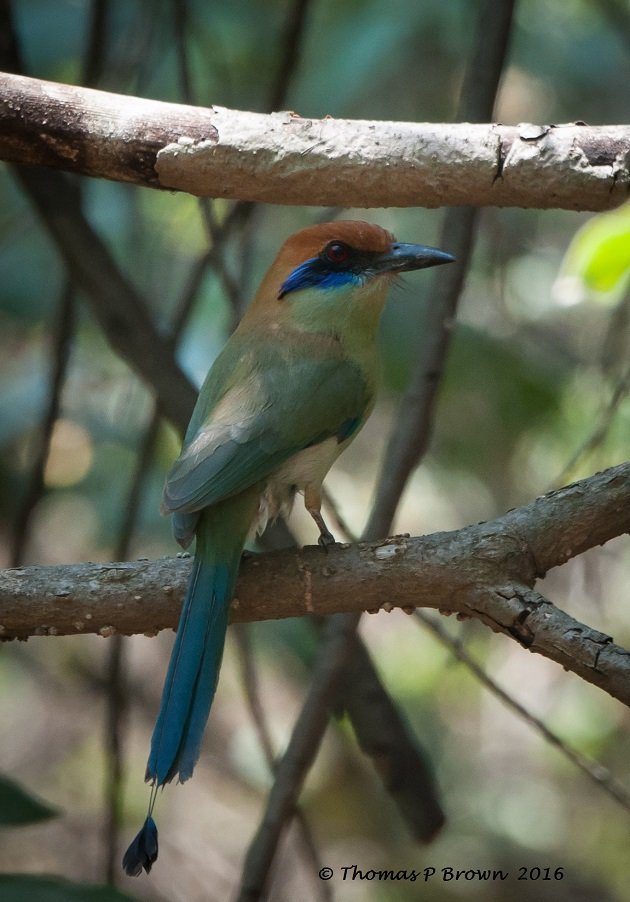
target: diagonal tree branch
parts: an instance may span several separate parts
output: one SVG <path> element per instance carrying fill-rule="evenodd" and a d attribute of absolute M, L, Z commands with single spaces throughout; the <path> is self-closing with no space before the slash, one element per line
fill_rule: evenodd
<path fill-rule="evenodd" d="M 446 211 L 438 244 L 455 255 L 458 265 L 438 277 L 434 276 L 423 330 L 424 342 L 418 353 L 418 361 L 403 399 L 398 417 L 389 439 L 384 461 L 377 482 L 376 498 L 364 534 L 365 538 L 374 539 L 389 532 L 401 497 L 411 473 L 424 457 L 431 438 L 438 393 L 451 341 L 456 313 L 474 246 L 478 209 L 469 206 L 462 209 L 450 209 Z M 492 115 L 508 50 L 515 1 L 507 0 L 498 10 L 495 3 L 485 3 L 480 9 L 476 43 L 463 81 L 456 118 L 470 122 L 481 122 Z"/>
<path fill-rule="evenodd" d="M 38 164 L 77 173 L 206 196 L 275 203 L 349 207 L 473 205 L 600 210 L 611 208 L 627 199 L 630 183 L 630 126 L 454 124 L 437 124 L 304 118 L 292 112 L 264 114 L 165 103 L 0 73 L 0 159 L 12 162 Z"/>
<path fill-rule="evenodd" d="M 335 701 L 338 671 L 349 654 L 354 635 L 354 627 L 347 617 L 336 616 L 329 619 L 324 628 L 324 640 L 327 654 L 318 656 L 313 670 L 313 674 L 307 698 L 293 729 L 289 744 L 282 758 L 282 780 L 277 776 L 267 805 L 245 859 L 237 902 L 254 902 L 261 899 L 262 884 L 269 873 L 275 852 L 287 820 L 287 811 L 295 812 L 304 777 L 311 764 L 311 748 L 318 745 L 329 718 L 329 711 Z"/>
<path fill-rule="evenodd" d="M 35 206 L 66 267 L 68 278 L 75 288 L 83 290 L 112 348 L 131 364 L 157 395 L 162 412 L 184 433 L 196 399 L 196 390 L 176 364 L 171 343 L 159 333 L 152 322 L 147 304 L 140 294 L 125 277 L 106 247 L 83 213 L 79 186 L 62 174 L 31 167 L 17 166 L 14 173 Z M 19 70 L 23 65 L 9 4 L 1 3 L 0 8 L 0 65 Z M 94 30 L 102 26 L 104 14 L 98 3 L 93 10 L 92 41 L 97 40 Z M 4 97 L 0 86 L 0 107 L 11 106 L 10 98 Z M 5 75 L 6 79 L 31 80 L 22 75 Z"/>
<path fill-rule="evenodd" d="M 145 301 L 124 276 L 102 241 L 85 217 L 81 209 L 79 195 L 74 185 L 63 175 L 35 168 L 17 167 L 15 172 L 25 191 L 35 205 L 66 266 L 74 285 L 82 289 L 112 348 L 131 364 L 157 394 L 162 413 L 184 432 L 196 399 L 196 390 L 175 362 L 172 342 L 159 333 L 152 321 Z"/>
<path fill-rule="evenodd" d="M 415 607 L 426 607 L 473 617 L 598 686 L 625 703 L 630 705 L 630 652 L 616 646 L 609 637 L 573 619 L 534 590 L 536 580 L 567 560 L 630 530 L 630 465 L 629 461 L 541 497 L 490 522 L 418 538 L 396 537 L 381 542 L 334 547 L 325 559 L 317 547 L 269 553 L 244 561 L 232 610 L 232 621 L 240 622 L 304 615 Z M 31 567 L 0 572 L 0 635 L 6 639 L 90 632 L 108 636 L 114 633 L 152 633 L 175 625 L 191 564 L 186 558 L 148 562 Z"/>
<path fill-rule="evenodd" d="M 371 539 L 386 535 L 391 527 L 398 504 L 408 480 L 428 449 L 431 437 L 438 392 L 440 386 L 455 321 L 456 311 L 472 253 L 478 211 L 470 206 L 462 209 L 450 209 L 446 213 L 438 246 L 448 248 L 456 256 L 457 264 L 439 278 L 434 278 L 423 331 L 424 343 L 418 354 L 418 361 L 403 399 L 398 417 L 390 435 L 384 460 L 376 486 L 376 497 L 364 534 Z"/>

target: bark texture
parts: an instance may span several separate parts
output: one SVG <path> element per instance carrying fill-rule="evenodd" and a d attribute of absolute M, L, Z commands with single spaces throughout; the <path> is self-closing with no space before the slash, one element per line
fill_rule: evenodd
<path fill-rule="evenodd" d="M 438 124 L 306 118 L 292 112 L 262 114 L 230 110 L 222 107 L 202 108 L 143 99 L 0 73 L 0 159 L 16 163 L 37 164 L 77 173 L 205 196 L 273 203 L 353 207 L 511 206 L 601 211 L 624 202 L 630 193 L 630 125 L 591 126 L 578 123 L 562 125 Z"/>
<path fill-rule="evenodd" d="M 534 590 L 536 580 L 576 555 L 630 531 L 630 461 L 546 495 L 491 522 L 422 537 L 395 536 L 382 542 L 337 546 L 324 556 L 318 548 L 273 552 L 244 560 L 232 609 L 232 620 L 238 622 L 295 616 L 426 607 L 477 618 L 497 632 L 504 633 L 532 651 L 539 652 L 630 705 L 630 653 L 615 645 L 611 638 L 573 619 Z M 189 574 L 189 559 L 170 560 L 30 567 L 0 572 L 0 635 L 5 639 L 90 632 L 108 636 L 114 633 L 152 633 L 175 626 Z"/>

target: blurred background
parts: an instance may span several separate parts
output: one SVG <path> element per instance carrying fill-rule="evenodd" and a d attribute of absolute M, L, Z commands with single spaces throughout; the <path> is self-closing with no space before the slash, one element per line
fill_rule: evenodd
<path fill-rule="evenodd" d="M 612 214 L 483 209 L 440 396 L 429 453 L 409 484 L 396 516 L 395 531 L 423 534 L 489 519 L 552 488 L 629 458 L 630 213 L 624 208 Z M 364 618 L 360 629 L 383 679 L 432 757 L 449 822 L 427 849 L 413 844 L 344 721 L 331 725 L 302 799 L 323 865 L 395 869 L 503 867 L 513 875 L 509 882 L 372 883 L 332 879 L 330 889 L 341 900 L 621 900 L 627 898 L 630 813 L 488 690 L 417 620 L 398 612 Z M 144 766 L 172 636 L 108 640 L 93 637 L 39 638 L 4 645 L 0 659 L 0 772 L 58 810 L 56 818 L 1 832 L 0 871 L 54 874 L 85 882 L 115 881 L 131 899 L 229 899 L 272 780 L 243 693 L 242 653 L 229 633 L 220 686 L 195 780 L 164 793 L 160 802 L 161 856 L 150 877 L 132 881 L 119 874 L 118 858 L 146 813 Z M 152 98 L 253 110 L 292 109 L 310 116 L 452 122 L 479 4 L 463 0 L 297 2 L 282 0 L 111 2 L 20 0 L 11 5 L 26 75 Z M 153 395 L 112 350 L 10 168 L 0 164 L 0 561 L 2 565 L 164 557 L 177 551 L 167 522 L 158 513 L 163 475 L 180 448 L 178 432 L 155 415 Z M 177 361 L 195 384 L 200 383 L 279 245 L 291 231 L 342 211 L 230 204 L 88 179 L 81 181 L 83 212 L 166 336 L 177 326 Z M 520 0 L 494 118 L 503 122 L 623 124 L 630 114 L 630 10 L 625 0 Z M 598 762 L 630 791 L 630 718 L 625 708 L 602 692 L 477 624 L 441 623 L 506 691 L 580 753 Z M 375 415 L 326 481 L 339 510 L 357 534 L 366 522 L 389 430 L 420 348 L 431 278 L 411 273 L 393 294 L 382 324 L 383 388 Z M 584 555 L 546 578 L 540 590 L 575 617 L 630 646 L 628 537 Z M 287 743 L 308 679 L 309 640 L 296 623 L 257 623 L 248 630 L 265 714 L 276 752 Z M 442 210 L 343 210 L 344 217 L 371 219 L 406 241 L 437 244 Z M 320 898 L 321 888 L 296 835 L 289 835 L 277 866 L 274 899 Z M 515 880 L 520 867 L 565 868 L 563 881 Z M 315 543 L 313 525 L 297 510 L 291 525 L 302 543 Z M 37 473 L 46 421 L 52 431 L 40 482 Z M 298 8 L 305 14 L 298 40 L 289 34 Z"/>

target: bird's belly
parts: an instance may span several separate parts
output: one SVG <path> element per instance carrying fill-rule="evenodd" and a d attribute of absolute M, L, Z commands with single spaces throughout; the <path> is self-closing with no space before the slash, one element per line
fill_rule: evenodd
<path fill-rule="evenodd" d="M 252 534 L 261 534 L 269 523 L 281 515 L 286 516 L 290 513 L 296 491 L 302 491 L 309 485 L 320 486 L 328 471 L 345 446 L 334 437 L 302 450 L 294 455 L 269 477 L 261 496 L 255 524 L 252 529 Z"/>
<path fill-rule="evenodd" d="M 320 486 L 328 471 L 340 453 L 343 446 L 338 442 L 336 437 L 332 437 L 324 441 L 300 451 L 286 462 L 271 478 L 270 483 L 280 486 L 296 486 L 298 490 L 302 490 L 308 485 L 312 484 Z"/>

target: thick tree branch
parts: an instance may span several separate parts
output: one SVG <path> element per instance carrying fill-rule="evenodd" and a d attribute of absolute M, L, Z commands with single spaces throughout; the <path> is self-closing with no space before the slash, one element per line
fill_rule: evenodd
<path fill-rule="evenodd" d="M 279 203 L 353 207 L 470 205 L 603 210 L 627 200 L 630 189 L 630 126 L 457 124 L 453 125 L 305 118 L 290 112 L 263 114 L 165 103 L 0 73 L 0 159 L 17 163 L 39 164 L 78 173 L 207 196 Z"/>
<path fill-rule="evenodd" d="M 419 538 L 395 537 L 384 542 L 335 547 L 326 557 L 316 548 L 275 552 L 248 559 L 243 564 L 232 611 L 233 621 L 245 621 L 401 607 L 429 607 L 474 617 L 576 673 L 630 705 L 630 653 L 614 645 L 610 638 L 573 619 L 532 590 L 537 578 L 579 553 L 630 531 L 630 461 L 546 495 L 491 522 Z M 26 638 L 30 635 L 144 633 L 175 626 L 189 571 L 188 559 L 28 568 L 0 572 L 0 633 L 5 638 Z"/>

